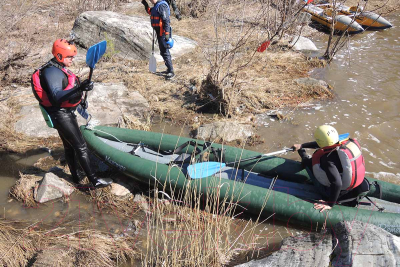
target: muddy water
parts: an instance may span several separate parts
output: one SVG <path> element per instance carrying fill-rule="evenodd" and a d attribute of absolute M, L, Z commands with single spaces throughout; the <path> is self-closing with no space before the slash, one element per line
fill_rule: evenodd
<path fill-rule="evenodd" d="M 400 183 L 400 115 L 400 74 L 400 15 L 395 15 L 387 18 L 396 26 L 390 29 L 379 31 L 369 31 L 353 36 L 349 48 L 340 52 L 330 66 L 312 71 L 311 77 L 324 80 L 334 87 L 336 97 L 332 101 L 318 103 L 289 112 L 292 120 L 288 122 L 276 122 L 269 119 L 263 120 L 266 127 L 260 127 L 260 133 L 269 142 L 258 148 L 260 151 L 277 150 L 284 146 L 313 140 L 313 132 L 316 127 L 323 124 L 329 124 L 335 127 L 341 133 L 349 133 L 360 141 L 366 161 L 366 168 L 370 176 Z M 326 50 L 327 35 L 313 40 L 320 50 L 320 56 Z M 285 156 L 292 158 L 299 158 L 294 154 Z"/>

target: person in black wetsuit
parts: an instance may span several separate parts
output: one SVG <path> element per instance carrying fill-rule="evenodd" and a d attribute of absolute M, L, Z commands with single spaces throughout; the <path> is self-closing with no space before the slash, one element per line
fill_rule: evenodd
<path fill-rule="evenodd" d="M 47 112 L 50 117 L 55 128 L 58 132 L 63 144 L 65 152 L 65 157 L 71 173 L 74 182 L 79 183 L 81 179 L 78 170 L 78 164 L 81 166 L 92 185 L 97 188 L 107 186 L 111 184 L 113 180 L 106 178 L 98 178 L 90 167 L 90 163 L 87 145 L 79 129 L 75 113 L 76 106 L 82 102 L 83 91 L 89 91 L 93 89 L 93 82 L 86 80 L 80 83 L 78 78 L 70 71 L 66 68 L 71 66 L 77 53 L 77 48 L 73 43 L 63 39 L 59 39 L 54 42 L 52 52 L 55 57 L 45 64 L 34 73 L 32 77 L 32 88 L 35 96 L 41 105 Z M 87 103 L 82 103 L 83 107 Z"/>
<path fill-rule="evenodd" d="M 170 9 L 168 3 L 164 0 L 150 0 L 154 5 L 151 9 L 146 1 L 147 0 L 142 0 L 142 4 L 144 5 L 146 11 L 151 17 L 151 24 L 156 33 L 160 51 L 160 54 L 163 58 L 168 71 L 165 72 L 167 80 L 174 79 L 175 75 L 172 63 L 171 55 L 169 50 L 170 46 L 168 43 L 170 38 L 172 38 L 171 34 L 170 19 Z"/>
<path fill-rule="evenodd" d="M 339 140 L 339 135 L 334 127 L 327 125 L 322 125 L 316 129 L 314 136 L 317 141 L 301 144 L 294 144 L 292 148 L 297 151 L 302 159 L 303 166 L 309 168 L 314 173 L 313 182 L 317 189 L 325 199 L 314 204 L 314 208 L 320 210 L 320 212 L 331 209 L 334 205 L 351 197 L 355 197 L 360 193 L 365 191 L 366 183 L 363 183 L 365 174 L 365 168 L 364 159 L 361 153 L 361 148 L 357 140 L 349 138 L 343 140 Z M 306 148 L 313 149 L 317 149 L 311 158 L 305 151 Z"/>

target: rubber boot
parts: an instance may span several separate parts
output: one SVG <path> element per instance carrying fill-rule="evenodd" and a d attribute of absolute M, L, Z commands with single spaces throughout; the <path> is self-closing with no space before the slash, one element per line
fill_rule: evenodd
<path fill-rule="evenodd" d="M 88 178 L 92 185 L 96 188 L 101 188 L 106 187 L 111 184 L 112 184 L 113 180 L 109 178 L 98 178 L 94 176 L 90 176 L 92 177 L 88 177 Z"/>

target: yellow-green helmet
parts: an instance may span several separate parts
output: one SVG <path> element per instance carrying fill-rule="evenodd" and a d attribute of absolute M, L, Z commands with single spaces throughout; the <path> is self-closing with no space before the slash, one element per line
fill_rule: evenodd
<path fill-rule="evenodd" d="M 339 141 L 339 137 L 338 133 L 335 128 L 329 125 L 324 125 L 320 126 L 315 130 L 314 137 L 319 147 L 321 148 L 335 144 Z"/>

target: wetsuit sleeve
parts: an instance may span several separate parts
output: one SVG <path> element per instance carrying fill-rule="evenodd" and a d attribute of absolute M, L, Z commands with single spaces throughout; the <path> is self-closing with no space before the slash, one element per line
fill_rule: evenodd
<path fill-rule="evenodd" d="M 58 106 L 63 102 L 72 99 L 76 99 L 81 96 L 81 92 L 79 87 L 75 87 L 69 90 L 64 91 L 63 89 L 68 85 L 68 79 L 64 72 L 59 69 L 55 67 L 49 67 L 42 70 L 41 75 L 41 81 L 43 88 L 46 88 L 52 103 Z"/>
<path fill-rule="evenodd" d="M 313 141 L 314 142 L 310 142 L 302 144 L 301 147 L 302 148 L 316 149 L 320 147 L 318 146 L 317 142 Z"/>
<path fill-rule="evenodd" d="M 163 29 L 164 32 L 170 34 L 170 20 L 169 11 L 169 7 L 166 3 L 164 4 L 160 4 L 158 7 L 158 11 L 161 17 Z"/>
<path fill-rule="evenodd" d="M 339 197 L 341 191 L 342 185 L 342 179 L 338 169 L 333 161 L 329 160 L 328 157 L 321 157 L 321 167 L 325 172 L 330 183 L 331 183 L 330 188 L 330 193 L 328 201 L 328 203 L 331 207 L 335 205 Z"/>

